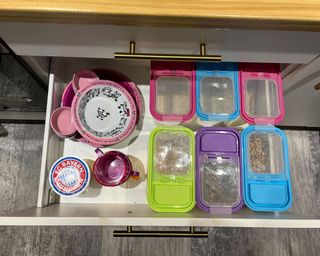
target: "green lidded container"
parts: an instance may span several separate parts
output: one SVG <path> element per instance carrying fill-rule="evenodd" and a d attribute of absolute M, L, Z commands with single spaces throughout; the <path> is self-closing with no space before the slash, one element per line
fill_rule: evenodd
<path fill-rule="evenodd" d="M 149 207 L 158 212 L 188 212 L 195 206 L 195 176 L 194 172 L 195 158 L 195 140 L 193 131 L 187 128 L 180 126 L 162 126 L 154 129 L 150 134 L 148 164 L 148 190 L 147 195 Z"/>

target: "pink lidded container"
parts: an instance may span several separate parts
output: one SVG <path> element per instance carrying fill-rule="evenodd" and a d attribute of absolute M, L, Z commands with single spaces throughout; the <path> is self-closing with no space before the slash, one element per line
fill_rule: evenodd
<path fill-rule="evenodd" d="M 244 120 L 250 124 L 277 124 L 281 122 L 285 115 L 283 91 L 281 73 L 280 64 L 274 64 L 246 63 L 240 63 L 239 67 L 240 73 L 240 88 L 241 110 L 241 115 Z"/>
<path fill-rule="evenodd" d="M 195 113 L 195 67 L 194 63 L 180 62 L 151 62 L 150 92 L 150 113 L 157 121 L 182 122 L 191 120 Z"/>

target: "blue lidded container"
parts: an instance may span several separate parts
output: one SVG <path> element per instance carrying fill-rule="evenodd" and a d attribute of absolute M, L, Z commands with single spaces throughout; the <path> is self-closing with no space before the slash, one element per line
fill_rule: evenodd
<path fill-rule="evenodd" d="M 196 70 L 196 113 L 199 118 L 204 121 L 228 121 L 236 119 L 239 115 L 240 111 L 239 103 L 238 74 L 238 67 L 236 63 L 226 63 L 197 63 Z"/>
<path fill-rule="evenodd" d="M 243 193 L 245 204 L 251 209 L 257 211 L 286 211 L 292 206 L 292 194 L 290 176 L 290 169 L 288 155 L 288 147 L 285 133 L 280 129 L 273 126 L 260 126 L 249 126 L 241 133 L 242 147 L 243 187 Z"/>

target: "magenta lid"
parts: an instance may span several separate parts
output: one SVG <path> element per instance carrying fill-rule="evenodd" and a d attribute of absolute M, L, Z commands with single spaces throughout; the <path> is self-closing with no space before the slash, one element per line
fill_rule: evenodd
<path fill-rule="evenodd" d="M 250 124 L 277 124 L 281 122 L 285 114 L 283 92 L 280 64 L 243 63 L 239 64 L 240 76 L 240 88 L 241 110 L 241 115 L 244 120 Z"/>
<path fill-rule="evenodd" d="M 194 116 L 195 110 L 195 67 L 194 63 L 178 62 L 151 62 L 150 92 L 150 110 L 151 114 L 156 120 L 163 121 L 173 121 L 184 122 L 189 120 Z"/>

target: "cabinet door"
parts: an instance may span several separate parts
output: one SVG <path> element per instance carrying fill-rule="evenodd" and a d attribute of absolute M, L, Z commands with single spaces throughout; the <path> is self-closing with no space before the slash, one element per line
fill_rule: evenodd
<path fill-rule="evenodd" d="M 316 90 L 316 89 L 320 83 L 320 56 L 308 64 L 297 68 L 294 72 L 291 73 L 283 80 L 286 113 L 285 118 L 281 125 L 292 126 L 320 127 L 320 89 Z"/>

